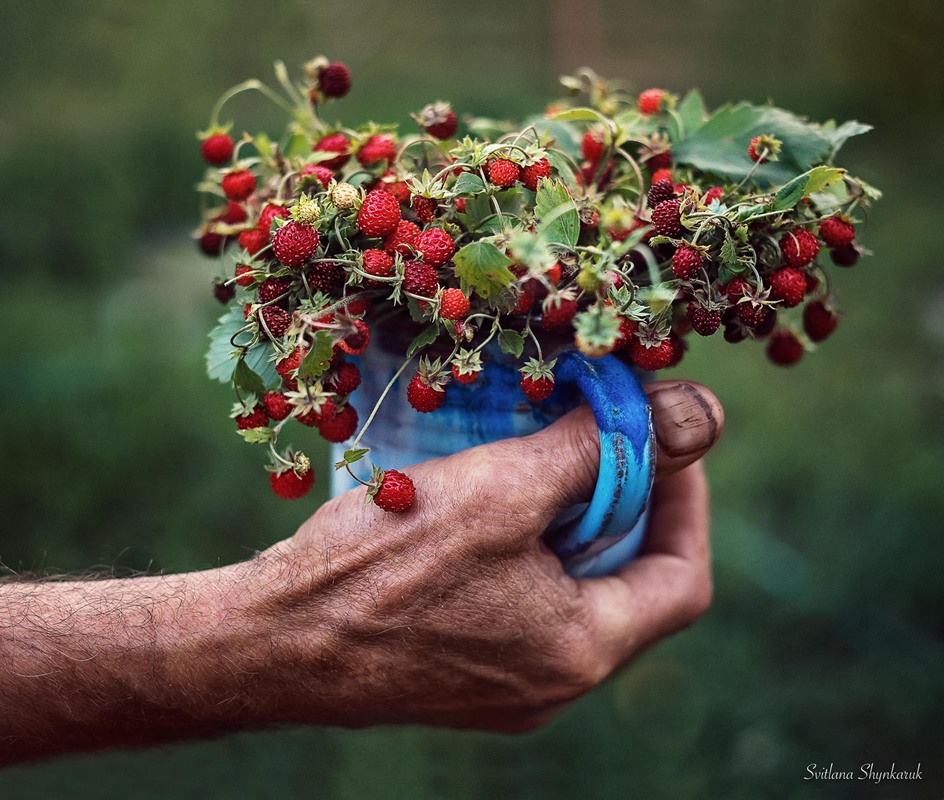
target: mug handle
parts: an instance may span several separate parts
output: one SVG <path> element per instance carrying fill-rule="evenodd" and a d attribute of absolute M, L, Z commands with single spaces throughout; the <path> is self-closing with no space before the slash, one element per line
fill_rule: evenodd
<path fill-rule="evenodd" d="M 612 355 L 591 359 L 577 351 L 569 351 L 559 356 L 554 377 L 559 384 L 576 386 L 589 403 L 598 426 L 601 450 L 600 468 L 593 496 L 589 504 L 578 517 L 548 531 L 545 535 L 546 544 L 561 558 L 567 573 L 575 577 L 595 577 L 611 574 L 637 555 L 643 543 L 655 468 L 655 438 L 651 410 L 647 397 L 631 368 Z"/>

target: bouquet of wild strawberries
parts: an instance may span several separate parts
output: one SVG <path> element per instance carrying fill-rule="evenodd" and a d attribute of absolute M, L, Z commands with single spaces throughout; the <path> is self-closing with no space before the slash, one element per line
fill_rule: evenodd
<path fill-rule="evenodd" d="M 790 366 L 832 333 L 839 321 L 824 261 L 850 268 L 864 251 L 856 242 L 855 213 L 879 193 L 832 162 L 843 142 L 870 129 L 857 122 L 812 124 L 778 108 L 741 103 L 709 112 L 697 90 L 680 99 L 658 88 L 633 95 L 587 71 L 562 81 L 572 98 L 519 125 L 469 118 L 459 139 L 459 119 L 448 103 L 434 102 L 413 116 L 418 128 L 407 136 L 375 123 L 355 130 L 322 121 L 323 104 L 348 93 L 352 80 L 347 66 L 318 58 L 306 65 L 304 83 L 293 84 L 281 63 L 275 67 L 284 95 L 254 80 L 224 94 L 201 140 L 209 170 L 199 189 L 208 200 L 198 238 L 202 251 L 217 256 L 234 243 L 235 267 L 213 285 L 217 299 L 232 306 L 213 331 L 207 360 L 210 377 L 233 384 L 238 401 L 232 414 L 244 439 L 269 446 L 271 487 L 280 497 L 299 498 L 311 488 L 314 473 L 306 455 L 277 447 L 285 425 L 310 425 L 335 444 L 355 438 L 337 467 L 350 470 L 368 451 L 357 446 L 364 431 L 351 399 L 362 379 L 357 365 L 346 357 L 364 353 L 379 322 L 414 332 L 394 380 L 411 368 L 406 398 L 419 413 L 432 413 L 443 404 L 450 382 L 475 382 L 489 346 L 520 362 L 522 393 L 539 403 L 554 390 L 555 352 L 575 347 L 592 358 L 616 352 L 645 372 L 678 364 L 689 332 L 708 337 L 721 330 L 728 343 L 762 338 L 773 363 Z M 289 112 L 289 125 L 280 141 L 262 134 L 233 137 L 217 120 L 224 101 L 243 90 L 260 90 Z M 407 475 L 375 466 L 365 483 L 372 501 L 389 512 L 410 508 L 415 492 Z"/>

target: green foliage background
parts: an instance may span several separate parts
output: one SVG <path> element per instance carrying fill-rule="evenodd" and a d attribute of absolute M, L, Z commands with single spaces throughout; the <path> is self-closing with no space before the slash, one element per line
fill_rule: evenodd
<path fill-rule="evenodd" d="M 262 4 L 243 0 L 141 4 L 99 0 L 71 4 L 14 0 L 4 6 L 0 87 L 0 269 L 4 290 L 0 316 L 0 560 L 17 571 L 202 568 L 240 558 L 287 535 L 317 504 L 279 504 L 269 493 L 254 450 L 242 444 L 226 418 L 230 397 L 202 373 L 206 335 L 219 311 L 208 290 L 216 265 L 198 256 L 187 235 L 197 212 L 193 186 L 202 171 L 194 135 L 223 89 L 250 76 L 269 78 L 276 58 L 295 66 L 321 51 L 351 64 L 356 90 L 335 108 L 348 121 L 400 119 L 432 99 L 447 98 L 462 112 L 521 117 L 557 94 L 556 74 L 586 63 L 607 74 L 681 91 L 698 84 L 712 106 L 729 99 L 767 100 L 815 119 L 857 117 L 877 130 L 848 144 L 842 161 L 885 192 L 861 236 L 876 255 L 835 276 L 848 312 L 833 340 L 790 372 L 768 366 L 760 348 L 700 340 L 677 372 L 711 385 L 728 409 L 728 432 L 711 459 L 717 590 L 714 607 L 696 627 L 662 644 L 537 734 L 517 738 L 417 729 L 269 732 L 143 752 L 66 759 L 0 773 L 0 798 L 491 797 L 809 798 L 939 797 L 944 790 L 942 517 L 944 513 L 944 299 L 939 238 L 944 76 L 936 43 L 944 40 L 944 10 L 921 0 L 756 3 L 743 0 L 425 3 L 309 2 Z M 803 781 L 808 763 L 847 769 L 892 763 L 923 766 L 925 780 L 915 786 Z M 242 127 L 274 126 L 277 118 L 261 99 L 232 106 Z"/>

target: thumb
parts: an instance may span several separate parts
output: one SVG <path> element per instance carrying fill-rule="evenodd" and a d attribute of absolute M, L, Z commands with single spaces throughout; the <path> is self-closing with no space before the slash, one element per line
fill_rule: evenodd
<path fill-rule="evenodd" d="M 720 437 L 724 423 L 723 408 L 715 395 L 702 385 L 682 381 L 660 381 L 645 386 L 651 405 L 657 445 L 656 460 L 657 477 L 666 476 L 682 469 L 704 456 Z M 552 501 L 561 509 L 590 500 L 596 484 L 600 460 L 600 441 L 596 423 L 589 406 L 583 405 L 539 432 L 523 439 L 521 443 L 530 442 L 545 456 L 543 467 L 544 486 L 553 494 Z"/>

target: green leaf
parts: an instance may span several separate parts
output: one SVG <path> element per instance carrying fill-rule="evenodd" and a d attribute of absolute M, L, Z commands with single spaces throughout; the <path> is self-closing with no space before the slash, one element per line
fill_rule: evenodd
<path fill-rule="evenodd" d="M 232 337 L 241 329 L 247 325 L 241 307 L 233 306 L 218 319 L 218 323 L 209 334 L 210 343 L 205 358 L 208 376 L 212 379 L 225 384 L 231 382 L 236 363 L 238 352 L 231 342 Z"/>
<path fill-rule="evenodd" d="M 353 464 L 360 460 L 369 452 L 369 448 L 359 448 L 355 449 L 349 449 L 344 452 L 343 457 L 343 462 L 347 464 Z"/>
<path fill-rule="evenodd" d="M 538 219 L 537 228 L 538 234 L 550 244 L 559 244 L 571 250 L 575 247 L 579 236 L 580 224 L 577 208 L 566 187 L 561 181 L 542 180 L 537 189 L 535 205 L 535 214 Z"/>
<path fill-rule="evenodd" d="M 274 350 L 270 342 L 258 342 L 248 349 L 244 356 L 246 363 L 260 378 L 267 389 L 276 387 L 280 384 L 281 379 L 277 372 L 272 358 Z"/>
<path fill-rule="evenodd" d="M 491 299 L 497 296 L 501 290 L 514 280 L 514 276 L 508 268 L 512 261 L 492 243 L 480 239 L 464 246 L 454 255 L 455 273 L 460 279 L 462 289 L 467 295 L 473 290 L 486 299 Z"/>
<path fill-rule="evenodd" d="M 452 188 L 453 192 L 458 195 L 467 194 L 475 194 L 485 191 L 485 184 L 479 176 L 470 172 L 464 172 L 460 174 Z"/>
<path fill-rule="evenodd" d="M 433 343 L 437 340 L 439 333 L 441 327 L 437 324 L 432 324 L 419 333 L 408 347 L 406 353 L 408 359 L 413 357 L 417 351 Z"/>
<path fill-rule="evenodd" d="M 267 443 L 275 439 L 275 431 L 266 426 L 236 431 L 246 442 L 253 444 L 260 444 Z"/>
<path fill-rule="evenodd" d="M 848 121 L 842 124 L 837 127 L 835 122 L 830 121 L 820 126 L 820 131 L 829 141 L 832 147 L 833 156 L 845 143 L 849 138 L 866 133 L 872 130 L 873 126 L 855 121 Z"/>
<path fill-rule="evenodd" d="M 680 122 L 680 140 L 685 138 L 701 127 L 707 116 L 707 111 L 704 100 L 697 89 L 692 89 L 679 104 L 675 112 Z"/>
<path fill-rule="evenodd" d="M 551 155 L 556 150 L 560 150 L 576 159 L 580 158 L 580 147 L 582 136 L 577 127 L 562 121 L 549 119 L 541 115 L 534 115 L 524 120 L 524 127 L 533 126 L 538 133 L 543 145 L 554 150 L 548 150 L 547 158 L 554 164 Z"/>
<path fill-rule="evenodd" d="M 510 355 L 517 359 L 521 356 L 524 348 L 525 339 L 523 335 L 514 330 L 502 329 L 498 336 L 498 343 L 500 348 L 503 353 Z"/>
<path fill-rule="evenodd" d="M 723 265 L 732 270 L 737 265 L 737 251 L 735 239 L 730 236 L 730 234 L 726 234 L 725 241 L 720 251 L 720 258 Z"/>
<path fill-rule="evenodd" d="M 583 107 L 578 107 L 553 114 L 549 118 L 556 121 L 579 121 L 584 120 L 597 122 L 608 130 L 612 127 L 608 118 L 599 112 L 591 108 Z"/>
<path fill-rule="evenodd" d="M 494 210 L 487 196 L 480 194 L 468 198 L 466 204 L 466 213 L 457 215 L 461 223 L 472 232 L 487 233 L 498 233 L 501 229 L 501 223 L 499 218 L 494 215 Z"/>
<path fill-rule="evenodd" d="M 327 331 L 319 330 L 314 335 L 312 345 L 300 363 L 298 370 L 298 378 L 307 381 L 317 379 L 329 368 L 333 353 L 334 338 Z"/>
<path fill-rule="evenodd" d="M 260 376 L 247 365 L 245 358 L 240 358 L 237 363 L 233 375 L 233 384 L 241 393 L 255 395 L 261 397 L 265 392 L 265 387 Z"/>
<path fill-rule="evenodd" d="M 803 198 L 820 191 L 839 180 L 846 174 L 843 169 L 833 167 L 819 166 L 791 180 L 778 191 L 771 206 L 771 210 L 781 211 L 793 208 Z"/>

